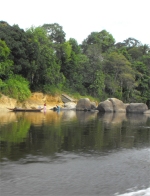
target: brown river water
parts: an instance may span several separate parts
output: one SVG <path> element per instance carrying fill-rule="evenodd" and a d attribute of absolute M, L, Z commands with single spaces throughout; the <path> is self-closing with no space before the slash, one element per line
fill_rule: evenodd
<path fill-rule="evenodd" d="M 95 195 L 102 196 L 116 196 L 120 195 L 125 196 L 150 196 L 150 116 L 141 114 L 132 114 L 128 115 L 121 113 L 109 113 L 87 112 L 65 111 L 55 112 L 47 109 L 46 113 L 42 112 L 10 112 L 6 110 L 0 110 L 0 196 L 25 196 L 27 195 L 46 196 L 50 195 L 55 196 L 69 196 L 74 195 L 91 196 Z"/>

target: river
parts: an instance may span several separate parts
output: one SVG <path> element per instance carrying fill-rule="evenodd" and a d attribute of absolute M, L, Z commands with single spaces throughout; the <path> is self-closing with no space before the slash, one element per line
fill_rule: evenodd
<path fill-rule="evenodd" d="M 74 195 L 91 196 L 95 195 L 102 196 L 150 196 L 150 116 L 142 114 L 137 115 L 133 114 L 127 115 L 123 113 L 109 113 L 87 112 L 65 111 L 55 112 L 47 109 L 46 113 L 40 112 L 15 112 L 4 111 L 0 110 L 0 190 L 1 196 L 23 196 L 27 195 L 46 196 L 50 195 L 55 196 L 69 196 Z"/>

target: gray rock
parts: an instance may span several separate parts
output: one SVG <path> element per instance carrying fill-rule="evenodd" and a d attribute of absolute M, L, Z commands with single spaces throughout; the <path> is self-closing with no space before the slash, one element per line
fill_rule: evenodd
<path fill-rule="evenodd" d="M 146 104 L 142 103 L 131 103 L 127 106 L 126 111 L 128 113 L 143 113 L 148 110 L 148 108 Z"/>
<path fill-rule="evenodd" d="M 97 106 L 97 110 L 99 110 L 101 112 L 113 112 L 113 106 L 111 101 L 110 100 L 106 100 L 104 101 L 99 103 L 98 108 Z"/>
<path fill-rule="evenodd" d="M 84 98 L 80 99 L 77 103 L 76 110 L 85 111 L 90 111 L 91 109 L 91 103 L 89 99 L 87 98 Z"/>
<path fill-rule="evenodd" d="M 113 108 L 113 112 L 122 112 L 126 113 L 126 107 L 124 103 L 120 100 L 115 98 L 109 98 L 108 100 L 112 102 Z"/>

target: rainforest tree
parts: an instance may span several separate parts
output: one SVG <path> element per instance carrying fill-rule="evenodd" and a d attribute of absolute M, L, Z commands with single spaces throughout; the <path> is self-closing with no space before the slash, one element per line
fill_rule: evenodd
<path fill-rule="evenodd" d="M 123 42 L 115 43 L 115 40 L 111 34 L 105 30 L 98 32 L 93 32 L 85 38 L 80 46 L 74 38 L 66 40 L 62 25 L 61 27 L 58 23 L 48 24 L 38 27 L 32 27 L 25 31 L 17 25 L 10 26 L 6 21 L 0 21 L 0 88 L 1 92 L 8 94 L 18 99 L 23 100 L 30 95 L 30 90 L 35 91 L 37 90 L 42 92 L 51 93 L 55 91 L 61 90 L 72 92 L 77 92 L 81 95 L 90 95 L 103 100 L 109 97 L 115 97 L 127 102 L 142 102 L 147 103 L 150 107 L 150 47 L 146 44 L 143 45 L 140 41 L 134 38 L 125 39 Z"/>

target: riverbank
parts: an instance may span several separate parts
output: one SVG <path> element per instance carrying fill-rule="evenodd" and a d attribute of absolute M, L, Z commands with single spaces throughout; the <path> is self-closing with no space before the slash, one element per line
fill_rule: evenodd
<path fill-rule="evenodd" d="M 0 109 L 4 109 L 17 107 L 24 108 L 38 108 L 40 106 L 42 107 L 44 104 L 45 102 L 48 108 L 51 108 L 57 105 L 62 106 L 64 105 L 61 99 L 61 96 L 54 96 L 41 93 L 37 92 L 34 93 L 32 93 L 32 94 L 26 101 L 20 102 L 15 99 L 11 98 L 7 96 L 3 95 L 0 98 Z"/>

